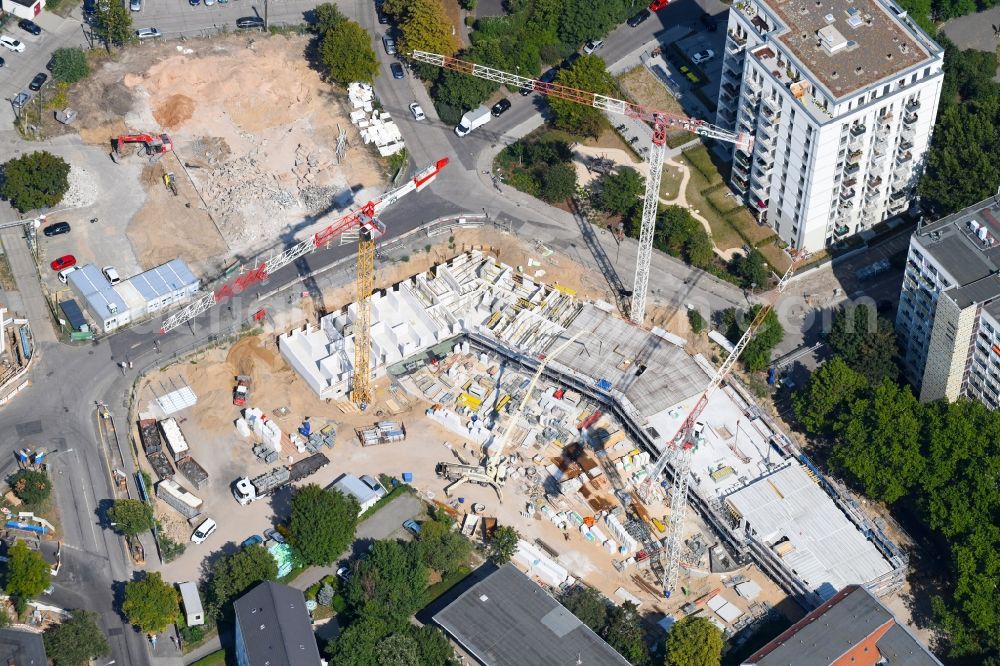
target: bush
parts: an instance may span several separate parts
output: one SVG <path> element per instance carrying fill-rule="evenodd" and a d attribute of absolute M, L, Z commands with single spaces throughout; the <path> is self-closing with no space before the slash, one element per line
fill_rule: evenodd
<path fill-rule="evenodd" d="M 688 319 L 692 332 L 699 335 L 705 329 L 706 323 L 699 310 L 691 308 L 693 309 L 688 309 L 687 313 Z"/>
<path fill-rule="evenodd" d="M 179 631 L 183 641 L 190 644 L 199 642 L 204 639 L 205 633 L 203 627 L 199 626 L 183 626 Z"/>
<path fill-rule="evenodd" d="M 11 489 L 18 498 L 30 505 L 38 505 L 49 497 L 51 490 L 51 481 L 45 473 L 28 469 L 18 471 L 12 478 L 10 482 Z"/>
<path fill-rule="evenodd" d="M 68 178 L 71 166 L 61 158 L 45 151 L 38 151 L 10 160 L 3 164 L 3 180 L 0 186 L 0 195 L 21 213 L 40 208 L 49 208 L 59 203 L 69 187 Z"/>
<path fill-rule="evenodd" d="M 550 203 L 562 203 L 571 197 L 577 188 L 577 178 L 575 169 L 569 163 L 558 163 L 542 171 L 541 192 L 541 198 Z"/>
<path fill-rule="evenodd" d="M 475 10 L 477 5 L 477 0 L 460 0 L 462 8 L 471 11 Z"/>
<path fill-rule="evenodd" d="M 90 71 L 86 56 L 83 50 L 79 48 L 58 48 L 52 56 L 52 72 L 54 79 L 61 82 L 72 83 L 79 81 L 89 75 Z"/>
<path fill-rule="evenodd" d="M 133 536 L 151 530 L 155 523 L 153 512 L 153 507 L 149 504 L 140 500 L 132 499 L 116 500 L 108 511 L 108 520 L 114 524 L 115 531 L 125 535 Z"/>

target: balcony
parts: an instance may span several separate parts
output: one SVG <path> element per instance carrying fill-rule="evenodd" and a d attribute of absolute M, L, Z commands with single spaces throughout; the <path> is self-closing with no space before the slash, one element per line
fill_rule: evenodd
<path fill-rule="evenodd" d="M 840 198 L 843 200 L 849 200 L 854 198 L 856 194 L 855 189 L 851 188 L 850 189 L 846 188 L 842 188 L 840 194 Z"/>
<path fill-rule="evenodd" d="M 916 123 L 918 116 L 916 113 L 908 113 L 903 116 L 903 121 L 904 125 L 912 125 Z"/>
<path fill-rule="evenodd" d="M 739 87 L 730 82 L 722 83 L 721 90 L 732 97 L 737 97 L 739 93 Z"/>
<path fill-rule="evenodd" d="M 915 112 L 919 110 L 921 106 L 919 99 L 915 99 L 905 104 L 905 110 L 908 112 Z"/>
<path fill-rule="evenodd" d="M 835 236 L 840 237 L 846 236 L 849 232 L 849 227 L 846 225 L 840 225 L 835 228 L 834 232 Z"/>
<path fill-rule="evenodd" d="M 901 138 L 906 141 L 910 142 L 914 139 L 915 135 L 915 129 L 913 125 L 904 125 L 900 133 Z"/>
<path fill-rule="evenodd" d="M 734 154 L 734 158 L 735 163 L 740 165 L 745 168 L 749 168 L 751 161 L 750 157 L 741 150 L 737 149 Z"/>
<path fill-rule="evenodd" d="M 913 157 L 911 152 L 907 151 L 907 152 L 903 154 L 896 158 L 896 165 L 899 166 L 905 165 L 912 161 Z"/>
<path fill-rule="evenodd" d="M 857 183 L 857 177 L 851 177 L 842 182 L 842 188 L 849 188 L 854 187 Z"/>
<path fill-rule="evenodd" d="M 844 169 L 844 173 L 849 176 L 857 174 L 860 170 L 860 166 L 855 163 L 853 164 L 847 164 Z"/>
<path fill-rule="evenodd" d="M 732 41 L 726 41 L 726 50 L 732 57 L 738 61 L 742 60 L 744 56 L 745 51 L 743 46 Z"/>
<path fill-rule="evenodd" d="M 746 36 L 742 36 L 734 30 L 729 30 L 728 33 L 729 38 L 736 44 L 742 47 L 746 45 L 747 40 Z"/>
<path fill-rule="evenodd" d="M 851 128 L 850 132 L 851 136 L 856 137 L 860 137 L 866 133 L 867 129 L 865 125 L 861 124 L 860 125 L 856 125 Z"/>
<path fill-rule="evenodd" d="M 854 205 L 853 201 L 842 201 L 838 207 L 840 211 L 849 211 L 853 209 Z"/>
<path fill-rule="evenodd" d="M 736 175 L 732 179 L 733 184 L 740 192 L 745 193 L 748 188 L 748 183 L 747 178 Z"/>
<path fill-rule="evenodd" d="M 899 146 L 899 150 L 903 151 L 907 151 L 911 150 L 914 146 L 912 142 L 904 139 Z"/>
<path fill-rule="evenodd" d="M 876 190 L 880 187 L 883 182 L 881 176 L 877 176 L 868 179 L 867 183 L 867 187 L 872 190 Z"/>
<path fill-rule="evenodd" d="M 861 150 L 854 150 L 847 154 L 847 159 L 846 161 L 850 164 L 858 164 L 861 160 L 863 153 Z"/>

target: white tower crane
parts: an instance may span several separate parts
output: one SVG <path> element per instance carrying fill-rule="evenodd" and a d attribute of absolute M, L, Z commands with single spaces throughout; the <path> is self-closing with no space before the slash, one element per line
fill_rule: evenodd
<path fill-rule="evenodd" d="M 750 152 L 752 138 L 683 115 L 669 113 L 598 94 L 553 83 L 547 83 L 456 58 L 422 51 L 414 51 L 410 56 L 415 60 L 507 85 L 531 89 L 542 94 L 578 103 L 605 111 L 624 115 L 651 123 L 653 128 L 652 144 L 649 153 L 649 176 L 647 177 L 639 239 L 639 247 L 629 317 L 635 323 L 642 325 L 644 321 L 660 183 L 668 130 L 672 128 L 682 129 L 704 136 L 737 144 L 746 151 Z"/>

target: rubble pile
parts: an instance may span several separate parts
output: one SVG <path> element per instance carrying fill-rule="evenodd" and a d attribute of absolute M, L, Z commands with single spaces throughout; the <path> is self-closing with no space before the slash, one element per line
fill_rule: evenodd
<path fill-rule="evenodd" d="M 260 225 L 244 224 L 244 220 L 254 219 L 261 215 L 268 217 L 281 217 L 287 210 L 299 207 L 295 196 L 283 187 L 275 175 L 268 170 L 268 165 L 260 157 L 260 150 L 255 150 L 249 154 L 224 162 L 209 172 L 208 177 L 204 179 L 204 197 L 217 221 L 226 231 L 227 235 L 239 241 L 256 241 L 266 237 L 267 231 Z"/>
<path fill-rule="evenodd" d="M 81 208 L 89 206 L 96 202 L 98 191 L 97 185 L 92 175 L 84 168 L 72 165 L 68 177 L 69 186 L 60 203 L 60 208 Z"/>

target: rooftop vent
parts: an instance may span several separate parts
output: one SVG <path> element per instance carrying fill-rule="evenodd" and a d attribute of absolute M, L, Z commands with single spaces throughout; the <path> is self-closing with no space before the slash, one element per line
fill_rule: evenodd
<path fill-rule="evenodd" d="M 847 22 L 850 27 L 856 28 L 862 25 L 863 21 L 861 17 L 856 15 L 853 15 L 848 18 Z"/>
<path fill-rule="evenodd" d="M 857 67 L 856 67 L 854 71 L 856 75 L 859 75 L 863 73 L 864 71 L 863 67 L 859 66 Z"/>
<path fill-rule="evenodd" d="M 818 30 L 817 33 L 821 41 L 823 48 L 831 55 L 840 51 L 846 48 L 848 44 L 848 40 L 832 25 L 828 25 Z"/>
<path fill-rule="evenodd" d="M 893 54 L 891 53 L 887 53 L 886 55 L 886 59 L 891 61 L 893 57 Z"/>
<path fill-rule="evenodd" d="M 835 22 L 835 18 L 833 14 L 828 14 L 824 16 L 824 20 L 829 24 L 831 24 Z"/>

